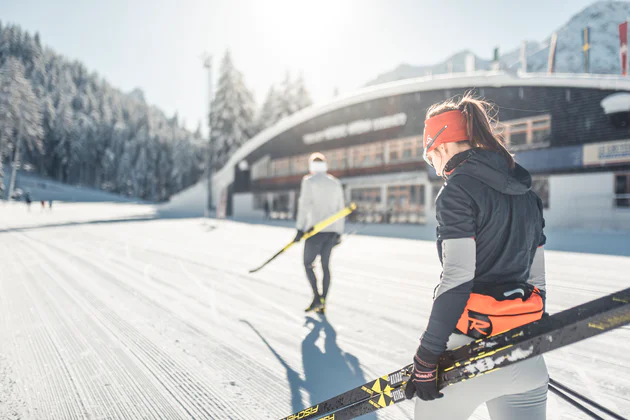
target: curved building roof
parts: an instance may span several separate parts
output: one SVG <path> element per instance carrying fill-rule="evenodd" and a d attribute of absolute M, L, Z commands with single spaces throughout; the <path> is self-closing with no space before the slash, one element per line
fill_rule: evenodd
<path fill-rule="evenodd" d="M 545 87 L 565 87 L 609 90 L 630 91 L 630 78 L 615 75 L 515 73 L 501 71 L 497 72 L 485 72 L 444 74 L 426 77 L 407 79 L 363 88 L 346 95 L 339 96 L 328 102 L 310 106 L 280 121 L 274 125 L 262 131 L 248 141 L 233 154 L 224 167 L 214 175 L 215 183 L 226 185 L 233 176 L 235 166 L 257 149 L 284 132 L 298 125 L 324 114 L 353 105 L 372 100 L 410 93 L 448 89 L 478 88 L 491 87 L 524 87 L 528 86 Z"/>

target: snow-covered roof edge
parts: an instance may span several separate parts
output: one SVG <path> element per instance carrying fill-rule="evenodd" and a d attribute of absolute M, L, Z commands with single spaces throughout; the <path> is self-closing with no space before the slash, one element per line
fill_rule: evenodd
<path fill-rule="evenodd" d="M 480 71 L 473 73 L 461 73 L 445 74 L 401 80 L 362 88 L 351 93 L 337 97 L 326 103 L 315 104 L 285 118 L 274 125 L 262 131 L 242 145 L 230 158 L 223 168 L 214 175 L 218 179 L 230 177 L 235 165 L 267 142 L 284 132 L 315 117 L 349 106 L 376 99 L 404 94 L 445 89 L 521 86 L 585 88 L 608 90 L 630 91 L 630 78 L 614 75 L 574 74 L 518 73 Z"/>

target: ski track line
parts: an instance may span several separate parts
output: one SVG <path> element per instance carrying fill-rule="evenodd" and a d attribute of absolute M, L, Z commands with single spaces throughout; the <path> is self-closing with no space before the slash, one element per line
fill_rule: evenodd
<path fill-rule="evenodd" d="M 255 298 L 255 299 L 262 300 L 279 311 L 302 324 L 303 318 L 295 316 L 292 312 L 287 311 L 276 303 L 257 294 L 237 283 L 231 283 L 232 286 L 237 286 L 239 289 Z M 373 348 L 368 346 L 363 341 L 357 345 L 373 353 L 368 353 L 371 359 L 377 358 L 381 363 L 386 362 L 387 366 L 391 365 L 391 359 L 385 359 L 380 356 L 376 356 L 373 352 Z M 250 281 L 254 280 L 239 273 L 238 274 L 227 272 L 212 266 L 208 266 L 205 264 L 201 264 L 196 261 L 188 261 L 212 270 L 223 272 L 227 274 L 232 274 Z M 373 377 L 381 376 L 380 375 L 363 365 L 363 370 Z M 350 347 L 357 347 L 357 346 L 352 339 L 343 338 L 341 341 L 350 342 Z M 168 257 L 174 258 L 172 255 L 168 254 Z M 145 248 L 145 251 L 152 251 Z M 407 418 L 411 418 L 407 413 Z M 402 410 L 402 406 L 398 407 Z M 179 260 L 182 258 L 176 258 Z"/>
<path fill-rule="evenodd" d="M 194 394 L 199 393 L 203 396 L 209 398 L 198 384 L 198 383 L 203 382 L 198 380 L 195 382 L 189 378 L 190 375 L 186 373 L 186 369 L 177 366 L 177 368 L 171 372 L 172 376 L 177 378 L 181 381 L 180 388 L 185 388 L 189 393 Z M 125 328 L 127 326 L 121 327 L 122 318 L 118 317 L 111 319 L 113 314 L 105 314 L 110 316 L 110 321 L 112 324 L 116 323 L 120 330 L 127 333 L 129 335 L 133 335 L 133 341 L 141 341 L 132 331 Z M 87 296 L 86 299 L 90 300 L 93 306 L 102 311 L 106 311 L 107 309 L 100 301 L 93 296 Z M 227 407 L 222 406 L 222 402 L 213 402 L 213 404 L 220 404 L 220 408 L 226 412 L 236 410 L 235 414 L 240 415 L 238 407 L 229 407 L 232 409 L 228 411 Z M 220 395 L 221 393 L 215 389 L 214 392 L 215 395 Z M 214 388 L 206 383 L 206 387 Z M 148 345 L 153 345 L 149 341 Z M 148 343 L 144 343 L 146 347 Z M 203 414 L 210 414 L 206 412 Z M 155 307 L 156 305 L 152 302 Z"/>
<path fill-rule="evenodd" d="M 49 316 L 53 316 L 61 321 L 59 334 L 61 339 L 65 339 L 66 346 L 61 347 L 66 354 L 74 355 L 75 362 L 71 364 L 77 380 L 83 383 L 82 391 L 89 390 L 87 396 L 82 397 L 86 400 L 97 401 L 90 404 L 89 408 L 99 410 L 113 406 L 116 411 L 118 403 L 126 399 L 111 399 L 109 394 L 104 392 L 105 386 L 99 378 L 106 377 L 109 379 L 106 383 L 115 384 L 118 382 L 105 371 L 101 368 L 97 375 L 93 371 L 94 366 L 98 366 L 100 361 L 106 361 L 108 358 L 102 357 L 97 361 L 88 362 L 84 360 L 94 354 L 99 353 L 99 349 L 104 349 L 108 346 L 95 346 L 90 344 L 83 336 L 87 332 L 93 333 L 93 330 L 83 331 L 75 328 L 71 333 L 66 331 L 74 325 L 73 321 L 63 320 L 52 312 Z M 112 413 L 101 414 L 97 417 L 116 418 L 138 418 L 138 415 L 127 416 L 125 411 L 117 410 L 115 417 L 112 417 Z M 43 298 L 41 302 L 50 302 L 49 306 L 54 304 L 61 297 L 48 295 L 48 298 Z M 70 299 L 71 306 L 59 310 L 59 314 L 60 312 L 73 310 L 79 303 Z M 78 350 L 81 340 L 84 344 L 83 347 L 88 349 L 82 352 Z M 101 389 L 95 389 L 95 382 L 97 379 L 100 383 Z M 56 279 L 44 271 L 45 275 L 56 283 Z M 132 410 L 133 405 L 127 404 L 126 410 Z M 96 329 L 98 329 L 98 325 L 95 325 Z M 89 414 L 90 410 L 85 410 Z M 120 372 L 127 372 L 123 370 Z"/>
<path fill-rule="evenodd" d="M 36 396 L 31 398 L 30 409 L 55 418 L 60 414 L 64 418 L 81 418 L 85 412 L 84 398 L 80 396 L 69 375 L 66 363 L 63 358 L 47 324 L 31 294 L 27 284 L 29 280 L 22 278 L 23 281 L 11 283 L 10 287 L 14 290 L 7 295 L 14 297 L 9 305 L 11 315 L 18 316 L 14 320 L 13 326 L 18 325 L 23 327 L 19 330 L 11 329 L 14 336 L 13 343 L 16 350 L 14 355 L 20 365 L 30 367 L 24 370 L 28 375 L 23 383 L 27 390 L 36 391 Z M 16 265 L 27 268 L 18 252 L 11 250 Z M 69 405 L 66 395 L 72 395 L 78 399 Z M 24 353 L 33 355 L 26 362 L 23 357 Z M 21 345 L 17 344 L 18 337 L 26 341 Z M 43 387 L 39 386 L 43 381 L 47 384 Z M 11 291 L 4 285 L 5 291 Z M 61 405 L 54 404 L 61 401 Z M 23 351 L 17 350 L 19 346 Z M 60 383 L 55 379 L 61 379 Z"/>
<path fill-rule="evenodd" d="M 268 392 L 266 395 L 265 393 L 265 397 L 269 397 L 269 396 Z M 197 329 L 197 333 L 199 333 L 200 335 L 200 333 Z M 240 373 L 242 372 L 237 372 L 237 374 Z M 289 313 L 288 315 L 293 315 Z M 272 374 L 272 372 L 270 372 L 268 373 Z M 250 361 L 250 365 L 252 364 Z M 246 289 L 245 292 L 247 292 Z M 224 369 L 226 368 L 224 367 L 223 367 Z M 232 352 L 234 351 L 233 349 Z M 232 356 L 233 358 L 233 355 Z"/>
<path fill-rule="evenodd" d="M 15 299 L 7 299 L 5 309 L 5 328 L 7 329 L 9 340 L 1 342 L 8 347 L 6 350 L 9 357 L 18 368 L 16 370 L 16 384 L 21 395 L 24 397 L 26 413 L 30 414 L 33 410 L 33 406 L 44 406 L 43 411 L 45 412 L 50 411 L 43 404 L 34 404 L 33 401 L 39 401 L 37 394 L 33 395 L 32 388 L 28 388 L 28 384 L 35 383 L 33 378 L 42 377 L 42 373 L 34 371 L 40 369 L 39 364 L 27 363 L 25 361 L 24 354 L 30 351 L 35 357 L 31 358 L 37 358 L 38 352 L 33 350 L 35 344 L 32 339 L 27 341 L 22 345 L 20 345 L 23 336 L 36 329 L 32 326 L 30 310 L 28 305 L 17 305 L 15 310 Z M 13 283 L 3 284 L 2 278 L 0 278 L 0 287 L 3 291 L 3 296 L 13 296 L 10 292 L 13 288 L 19 287 L 19 283 Z M 7 261 L 16 277 L 19 271 L 17 270 L 18 264 L 12 257 Z M 18 332 L 14 332 L 15 325 L 29 326 L 30 328 L 23 328 Z M 8 275 L 2 277 L 8 279 Z M 9 330 L 8 325 L 12 326 Z"/>
<path fill-rule="evenodd" d="M 123 344 L 131 351 L 134 355 L 152 374 L 189 414 L 192 417 L 198 416 L 212 418 L 212 413 L 208 409 L 215 409 L 220 412 L 240 418 L 243 413 L 233 407 L 228 407 L 210 396 L 198 385 L 199 381 L 191 372 L 195 369 L 186 369 L 180 364 L 136 331 L 125 321 L 116 315 L 97 298 L 85 289 L 81 288 L 73 281 L 69 279 L 68 283 L 73 283 L 74 289 L 81 294 L 81 299 L 90 306 L 93 315 L 103 321 L 103 325 Z M 42 267 L 46 267 L 50 275 L 61 281 L 60 277 L 55 274 L 47 264 L 42 262 Z M 53 265 L 60 260 L 47 256 Z M 153 366 L 149 365 L 147 359 L 151 361 Z M 216 395 L 221 395 L 217 391 Z"/>
<path fill-rule="evenodd" d="M 565 286 L 564 285 L 560 286 L 560 287 L 568 289 L 578 290 L 580 290 L 576 288 L 572 288 L 569 286 Z M 586 293 L 590 293 L 594 292 L 592 290 L 583 289 L 581 290 L 588 292 Z M 217 270 L 217 268 L 215 267 L 212 268 L 215 270 Z M 601 293 L 601 291 L 597 291 L 597 293 Z M 555 286 L 558 287 L 557 283 Z M 181 264 L 181 260 L 179 263 Z"/>
<path fill-rule="evenodd" d="M 405 331 L 403 331 L 399 328 L 393 328 L 396 329 L 402 335 L 407 335 L 409 334 Z M 388 321 L 390 326 L 394 324 L 393 323 L 392 321 L 385 320 L 387 323 Z M 215 269 L 217 268 L 213 267 L 211 267 Z M 181 261 L 178 262 L 181 264 Z"/>
<path fill-rule="evenodd" d="M 276 302 L 264 297 L 263 295 L 256 293 L 242 285 L 236 282 L 233 282 L 229 284 L 233 290 L 235 288 L 257 300 L 264 302 L 266 306 L 274 308 L 274 309 L 286 316 L 282 319 L 286 322 L 286 319 L 291 319 L 298 324 L 303 324 L 305 318 L 297 316 L 276 303 Z M 341 338 L 341 341 L 345 342 L 356 348 L 361 348 L 363 352 L 367 350 L 372 352 L 370 356 L 374 356 L 373 347 L 366 343 L 347 337 Z M 209 267 L 202 263 L 202 267 L 215 271 L 223 271 L 213 267 Z M 397 330 L 403 334 L 401 329 L 397 327 L 392 328 L 381 326 L 379 327 L 388 330 L 390 329 Z M 382 362 L 389 359 L 384 359 L 378 356 L 378 359 Z M 392 324 L 385 320 L 384 324 Z M 226 274 L 233 275 L 235 274 L 223 272 Z M 245 277 L 247 280 L 252 281 L 252 279 Z M 408 337 L 408 333 L 403 336 Z M 238 275 L 240 278 L 242 275 Z"/>
<path fill-rule="evenodd" d="M 96 355 L 100 357 L 83 367 L 82 382 L 91 386 L 95 376 L 89 372 L 94 366 L 102 365 L 98 378 L 107 378 L 108 387 L 109 393 L 116 393 L 116 398 L 108 399 L 107 404 L 115 407 L 123 405 L 116 418 L 147 418 L 147 414 L 154 418 L 183 418 L 186 414 L 177 412 L 170 408 L 174 401 L 166 401 L 163 396 L 138 367 L 123 349 L 118 349 L 113 344 L 112 336 L 103 331 L 102 327 L 89 317 L 88 313 L 81 309 L 82 314 L 89 319 L 85 325 L 90 324 L 90 328 L 77 329 L 76 320 L 66 314 L 73 309 L 80 307 L 80 303 L 75 302 L 50 273 L 42 268 L 43 273 L 58 287 L 54 289 L 50 282 L 41 282 L 40 286 L 47 296 L 41 300 L 50 308 L 50 316 L 60 321 L 59 335 L 65 338 L 66 345 L 62 347 L 65 351 L 75 353 L 75 365 L 83 366 L 85 356 Z M 154 407 L 164 407 L 163 411 L 159 412 Z M 61 305 L 60 300 L 67 301 L 67 306 Z M 125 392 L 120 389 L 132 390 L 134 392 Z M 141 412 L 139 408 L 145 408 L 146 412 Z M 40 276 L 32 276 L 34 280 Z M 87 349 L 80 353 L 81 348 Z M 116 371 L 118 376 L 112 376 Z M 101 397 L 100 402 L 106 401 Z M 86 376 L 91 379 L 85 381 Z M 87 335 L 92 336 L 88 340 Z"/>
<path fill-rule="evenodd" d="M 593 293 L 601 294 L 602 292 L 601 290 L 597 291 L 591 289 L 581 288 L 577 288 L 574 286 L 567 286 L 560 284 L 556 284 L 555 286 L 556 288 L 567 289 L 574 291 L 585 292 L 589 293 L 589 296 L 592 296 Z M 398 332 L 400 332 L 404 334 L 402 331 L 398 330 Z"/>
<path fill-rule="evenodd" d="M 59 346 L 59 340 L 53 338 L 52 328 L 50 324 L 50 319 L 42 313 L 41 303 L 39 299 L 35 299 L 33 291 L 27 286 L 28 280 L 24 283 L 29 296 L 29 300 L 33 305 L 41 320 L 52 344 L 50 348 L 42 352 L 42 357 L 52 354 L 57 356 L 62 369 L 64 379 L 70 383 L 70 387 L 63 383 L 64 388 L 68 387 L 74 392 L 74 396 L 78 397 L 80 404 L 85 408 L 83 401 L 97 401 L 89 405 L 101 408 L 106 407 L 108 411 L 101 416 L 111 417 L 113 415 L 124 419 L 123 413 L 112 406 L 115 400 L 111 399 L 104 391 L 102 386 L 96 386 L 94 382 L 94 378 L 82 363 L 75 363 L 75 373 L 89 389 L 89 393 L 80 393 L 68 369 L 68 365 L 59 349 L 62 347 L 66 354 L 70 348 L 70 357 L 76 360 L 81 360 L 85 358 L 74 350 L 75 345 L 65 346 L 66 347 Z M 66 400 L 61 395 L 68 397 L 68 393 L 58 392 L 59 385 L 53 380 L 51 384 L 53 392 L 55 393 L 54 397 L 51 401 L 57 402 Z M 82 379 L 92 376 L 92 380 L 86 381 Z M 47 374 L 48 379 L 53 373 L 52 371 Z M 43 366 L 48 366 L 48 362 L 44 362 Z M 24 265 L 30 273 L 30 271 L 25 263 Z M 22 258 L 18 255 L 18 259 Z"/>
<path fill-rule="evenodd" d="M 224 360 L 234 359 L 234 349 L 230 349 L 230 351 L 226 353 Z M 208 336 L 202 332 L 196 327 L 193 326 L 189 324 L 187 324 L 188 327 L 194 329 L 197 333 L 206 337 Z M 265 392 L 260 395 L 267 398 L 271 396 L 270 395 L 269 392 Z M 235 373 L 241 376 L 242 376 L 243 372 L 242 370 L 238 370 L 240 371 L 235 371 Z M 93 302 L 92 302 L 94 306 L 98 306 L 99 304 L 103 305 L 99 302 L 97 303 Z M 222 365 L 221 364 L 220 369 L 225 370 L 226 366 Z M 242 413 L 241 413 L 238 418 L 244 418 L 246 417 L 242 417 Z M 182 320 L 179 321 L 186 324 L 186 321 Z M 217 395 L 220 395 L 220 392 L 216 392 Z M 153 305 L 156 305 L 156 303 L 152 301 Z M 269 374 L 274 374 L 270 370 Z M 251 359 L 250 362 L 254 362 L 255 365 L 255 362 Z M 163 308 L 162 309 L 169 311 L 167 309 Z M 50 260 L 54 262 L 54 259 Z M 76 255 L 75 258 L 77 258 Z M 265 366 L 260 366 L 263 367 Z"/>
<path fill-rule="evenodd" d="M 290 313 L 276 305 L 273 301 L 266 300 L 268 304 L 275 306 L 286 315 L 298 320 L 301 323 L 303 320 Z M 391 360 L 380 357 L 373 354 L 370 354 L 371 358 L 376 358 L 382 361 L 380 363 L 387 362 L 387 365 L 391 365 Z M 250 291 L 246 289 L 242 289 L 241 285 L 237 286 L 244 292 L 251 295 L 256 298 L 261 299 L 260 295 L 255 295 Z M 363 365 L 364 371 L 365 371 L 375 377 L 380 376 Z M 219 270 L 214 267 L 201 264 L 201 265 L 214 271 L 222 271 L 224 270 Z M 153 250 L 147 249 L 146 244 L 145 246 L 144 252 L 150 252 Z M 173 258 L 171 254 L 166 255 Z M 199 264 L 198 262 L 194 261 L 194 263 Z M 365 348 L 365 345 L 360 346 Z M 253 280 L 248 278 L 249 281 Z M 243 275 L 239 275 L 240 278 Z M 163 252 L 158 252 L 161 254 Z M 231 272 L 227 274 L 232 274 Z M 344 339 L 343 341 L 348 341 Z"/>
<path fill-rule="evenodd" d="M 259 294 L 256 294 L 238 283 L 234 282 L 229 285 L 235 287 L 257 300 L 262 300 L 270 306 L 274 307 L 288 317 L 300 323 L 303 323 L 303 318 L 295 316 L 293 313 L 288 311 L 274 302 L 263 297 Z M 213 271 L 218 271 L 224 274 L 233 275 L 251 282 L 255 282 L 256 280 L 242 274 L 233 272 L 229 272 L 194 260 L 186 259 L 186 261 Z M 392 330 L 398 331 L 403 337 L 409 337 L 409 333 L 394 325 L 392 321 L 384 319 L 383 325 L 378 327 L 387 331 Z M 369 346 L 364 342 L 357 341 L 345 336 L 342 340 L 369 351 L 373 348 Z M 153 252 L 158 253 L 166 257 L 174 259 L 180 263 L 183 258 L 179 257 L 174 257 L 170 254 L 160 251 L 145 249 L 144 251 L 148 253 Z M 352 309 L 353 313 L 364 311 L 365 315 L 371 314 L 358 306 L 344 309 Z M 291 291 L 289 288 L 284 290 Z"/>

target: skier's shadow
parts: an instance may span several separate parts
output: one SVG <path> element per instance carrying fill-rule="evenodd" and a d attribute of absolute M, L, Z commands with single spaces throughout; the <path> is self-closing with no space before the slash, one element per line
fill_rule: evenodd
<path fill-rule="evenodd" d="M 326 318 L 316 319 L 307 315 L 304 325 L 312 325 L 312 329 L 302 341 L 302 356 L 304 379 L 300 377 L 299 373 L 292 369 L 249 322 L 243 321 L 249 325 L 262 340 L 286 370 L 287 380 L 291 393 L 292 408 L 293 412 L 297 412 L 309 406 L 314 405 L 367 382 L 357 358 L 351 354 L 343 351 L 338 347 L 336 332 Z M 361 417 L 366 420 L 377 420 L 375 412 Z M 309 401 L 305 404 L 302 399 L 301 391 L 305 391 L 309 397 Z"/>
<path fill-rule="evenodd" d="M 362 370 L 358 359 L 352 354 L 341 350 L 337 343 L 337 335 L 335 330 L 324 315 L 321 319 L 306 317 L 306 325 L 312 325 L 312 329 L 302 342 L 302 351 L 303 369 L 305 377 L 302 387 L 309 393 L 311 406 L 346 391 L 361 385 L 367 382 Z M 372 413 L 361 417 L 363 419 L 377 419 L 376 414 Z M 320 343 L 323 338 L 323 347 Z"/>

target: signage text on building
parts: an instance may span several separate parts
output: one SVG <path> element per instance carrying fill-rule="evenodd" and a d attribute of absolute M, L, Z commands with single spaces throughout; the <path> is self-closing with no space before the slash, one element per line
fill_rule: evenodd
<path fill-rule="evenodd" d="M 630 162 L 630 140 L 623 140 L 617 141 L 589 144 L 584 145 L 583 154 L 583 163 L 585 166 L 592 165 L 601 165 Z"/>
<path fill-rule="evenodd" d="M 347 124 L 343 124 L 332 126 L 317 132 L 305 134 L 303 140 L 305 144 L 311 144 L 338 139 L 347 137 L 390 128 L 394 127 L 405 126 L 408 116 L 404 113 L 399 113 L 393 115 L 371 119 L 356 120 Z"/>

